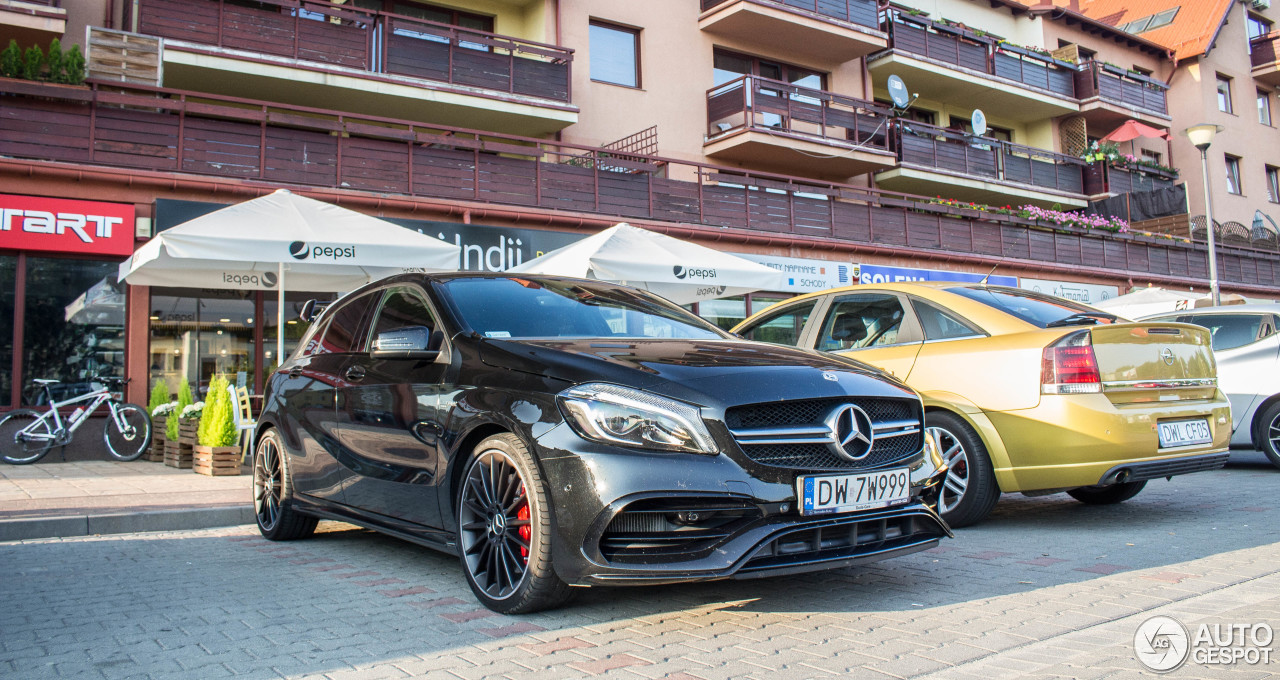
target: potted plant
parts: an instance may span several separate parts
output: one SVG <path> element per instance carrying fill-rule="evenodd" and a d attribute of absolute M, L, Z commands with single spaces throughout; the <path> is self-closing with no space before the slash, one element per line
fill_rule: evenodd
<path fill-rule="evenodd" d="M 148 410 L 151 414 L 153 425 L 153 438 L 145 459 L 154 462 L 162 462 L 164 458 L 164 450 L 166 422 L 170 407 L 169 394 L 167 383 L 162 380 L 157 380 L 151 391 L 148 404 Z"/>
<path fill-rule="evenodd" d="M 194 402 L 194 397 L 188 379 L 184 376 L 180 385 L 178 395 L 177 417 L 169 425 L 169 436 L 177 439 L 184 448 L 191 449 L 197 444 L 197 430 L 198 420 L 192 417 L 190 408 Z"/>
<path fill-rule="evenodd" d="M 241 455 L 238 443 L 240 434 L 237 428 L 232 409 L 237 407 L 228 394 L 228 381 L 219 375 L 211 381 L 208 395 L 200 418 L 198 430 L 198 443 L 195 448 L 192 468 L 196 473 L 215 476 L 240 474 Z"/>

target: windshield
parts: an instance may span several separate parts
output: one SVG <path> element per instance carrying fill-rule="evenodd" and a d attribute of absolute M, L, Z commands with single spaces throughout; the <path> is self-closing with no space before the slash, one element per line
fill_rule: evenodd
<path fill-rule="evenodd" d="M 644 293 L 607 284 L 572 280 L 512 278 L 460 278 L 447 281 L 442 284 L 465 324 L 484 337 L 497 339 L 538 338 L 641 338 L 726 339 L 732 337 L 689 312 Z"/>
<path fill-rule="evenodd" d="M 1041 328 L 1064 325 L 1087 325 L 1112 323 L 1117 320 L 1115 316 L 1089 306 L 1065 299 L 1024 290 L 1011 288 L 979 286 L 956 286 L 946 288 L 947 291 L 987 305 Z"/>

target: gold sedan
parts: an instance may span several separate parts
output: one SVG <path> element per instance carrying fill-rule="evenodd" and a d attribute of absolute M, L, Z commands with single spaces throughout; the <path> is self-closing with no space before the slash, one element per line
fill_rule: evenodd
<path fill-rule="evenodd" d="M 938 508 L 953 527 L 972 524 L 988 516 L 1003 491 L 1037 495 L 1065 491 L 1081 502 L 1096 504 L 1118 503 L 1133 497 L 1152 479 L 1221 468 L 1226 463 L 1231 427 L 1230 403 L 1218 388 L 1208 332 L 1195 325 L 1161 322 L 1130 323 L 1086 305 L 1025 290 L 980 284 L 931 282 L 857 285 L 789 299 L 752 316 L 733 330 L 746 338 L 845 354 L 886 371 L 920 392 L 925 402 L 927 427 L 938 439 L 950 467 Z"/>

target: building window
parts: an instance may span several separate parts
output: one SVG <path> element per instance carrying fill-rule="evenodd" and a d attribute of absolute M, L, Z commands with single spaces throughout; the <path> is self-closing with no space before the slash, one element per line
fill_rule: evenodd
<path fill-rule="evenodd" d="M 949 116 L 949 128 L 953 130 L 958 130 L 968 134 L 973 134 L 973 130 L 971 118 L 954 115 Z M 1012 130 L 1004 128 L 998 126 L 988 125 L 988 130 L 981 136 L 995 139 L 1006 142 L 1012 142 Z"/>
<path fill-rule="evenodd" d="M 1273 203 L 1280 203 L 1280 168 L 1272 166 L 1266 166 L 1266 182 L 1267 186 L 1268 200 Z"/>
<path fill-rule="evenodd" d="M 1240 178 L 1240 169 L 1239 164 L 1240 158 L 1226 154 L 1225 158 L 1227 179 L 1227 189 L 1229 193 L 1239 195 L 1243 194 Z"/>
<path fill-rule="evenodd" d="M 1233 113 L 1230 89 L 1231 79 L 1225 76 L 1217 75 L 1217 92 L 1218 106 L 1220 111 L 1228 113 Z"/>
<path fill-rule="evenodd" d="M 1259 122 L 1265 125 L 1272 125 L 1272 120 L 1270 102 L 1270 96 L 1267 91 L 1259 89 L 1257 92 L 1257 100 L 1258 116 Z"/>
<path fill-rule="evenodd" d="M 1163 155 L 1159 152 L 1148 149 L 1141 149 L 1141 158 L 1159 165 L 1163 165 L 1162 158 L 1163 160 Z"/>
<path fill-rule="evenodd" d="M 1265 18 L 1255 14 L 1249 13 L 1247 26 L 1248 38 L 1251 39 L 1270 33 L 1272 29 L 1272 22 Z"/>
<path fill-rule="evenodd" d="M 641 84 L 639 64 L 640 60 L 639 30 L 593 21 L 589 25 L 590 77 L 595 81 L 635 88 L 639 88 Z"/>
<path fill-rule="evenodd" d="M 785 82 L 795 85 L 820 90 L 826 90 L 826 75 L 820 72 L 784 63 L 754 57 L 724 50 L 715 49 L 713 59 L 714 69 L 713 74 L 714 84 L 718 86 L 744 75 L 754 75 L 762 78 Z"/>

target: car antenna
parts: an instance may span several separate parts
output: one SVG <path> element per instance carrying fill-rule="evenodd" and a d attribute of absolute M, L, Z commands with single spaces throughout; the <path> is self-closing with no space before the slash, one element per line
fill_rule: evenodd
<path fill-rule="evenodd" d="M 979 285 L 986 285 L 990 276 L 994 273 L 997 268 L 998 268 L 999 264 L 993 266 L 986 276 L 984 276 Z"/>

